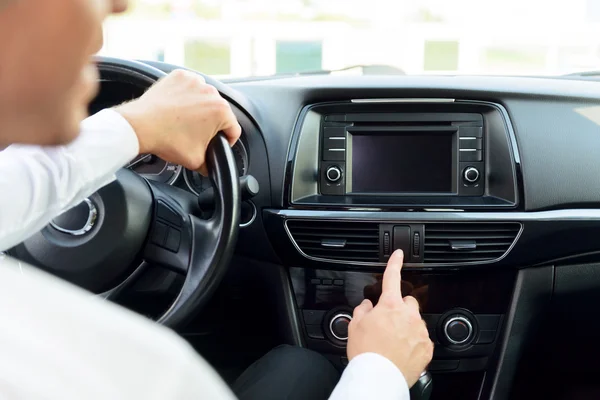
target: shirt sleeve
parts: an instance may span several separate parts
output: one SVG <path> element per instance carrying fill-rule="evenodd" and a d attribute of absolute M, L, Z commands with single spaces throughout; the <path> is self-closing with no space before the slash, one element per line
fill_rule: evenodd
<path fill-rule="evenodd" d="M 42 228 L 63 211 L 76 205 L 88 196 L 115 179 L 115 172 L 136 156 L 139 150 L 138 139 L 131 125 L 117 111 L 106 109 L 82 121 L 80 134 L 71 144 L 60 146 L 13 145 L 0 152 L 0 234 L 0 251 L 5 250 L 21 242 Z"/>
<path fill-rule="evenodd" d="M 341 378 L 330 397 L 329 400 L 365 400 L 369 399 L 388 400 L 410 400 L 409 388 L 406 381 L 401 371 L 389 360 L 381 355 L 374 353 L 365 353 L 359 355 L 352 359 L 344 371 Z"/>
<path fill-rule="evenodd" d="M 16 260 L 0 258 L 0 318 L 2 325 L 0 332 L 0 398 L 8 400 L 27 399 L 96 400 L 128 400 L 133 399 L 156 400 L 202 399 L 219 400 L 235 400 L 235 396 L 213 368 L 182 338 L 174 332 L 143 317 Z"/>

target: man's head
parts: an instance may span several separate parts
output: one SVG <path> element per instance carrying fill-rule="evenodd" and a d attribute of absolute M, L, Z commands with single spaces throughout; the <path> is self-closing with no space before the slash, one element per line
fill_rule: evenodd
<path fill-rule="evenodd" d="M 97 91 L 97 71 L 90 63 L 90 57 L 102 47 L 102 22 L 109 13 L 124 11 L 128 0 L 0 0 L 0 147 L 13 143 L 60 144 L 73 140 L 79 132 L 79 123 L 87 114 L 87 105 Z"/>

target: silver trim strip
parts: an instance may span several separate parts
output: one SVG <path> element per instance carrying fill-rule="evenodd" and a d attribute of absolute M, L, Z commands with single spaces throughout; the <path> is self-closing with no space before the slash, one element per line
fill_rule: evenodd
<path fill-rule="evenodd" d="M 391 223 L 406 223 L 410 221 L 419 221 L 416 223 L 431 222 L 515 222 L 538 221 L 600 221 L 600 209 L 567 209 L 531 212 L 426 212 L 389 212 L 367 211 L 330 211 L 289 209 L 285 210 L 272 210 L 276 215 L 290 219 L 326 220 Z"/>
<path fill-rule="evenodd" d="M 459 149 L 460 152 L 473 152 L 477 151 L 477 149 Z"/>
<path fill-rule="evenodd" d="M 478 138 L 476 137 L 459 137 L 459 140 L 475 140 Z"/>
<path fill-rule="evenodd" d="M 74 230 L 64 228 L 55 223 L 54 220 L 50 222 L 50 226 L 59 231 L 65 233 L 75 236 L 80 236 L 85 234 L 91 230 L 95 224 L 98 216 L 98 211 L 96 205 L 88 198 L 86 198 L 82 201 L 85 202 L 88 207 L 88 216 L 86 222 L 82 228 Z M 68 212 L 68 210 L 64 212 Z"/>
<path fill-rule="evenodd" d="M 346 140 L 346 137 L 328 137 L 330 138 L 326 138 L 329 140 Z"/>
<path fill-rule="evenodd" d="M 327 151 L 336 152 L 345 152 L 346 150 L 342 148 L 334 148 L 332 149 L 327 149 Z"/>
<path fill-rule="evenodd" d="M 386 213 L 362 213 L 350 212 L 350 214 L 355 214 L 355 217 L 344 218 L 344 217 L 333 218 L 333 214 L 349 214 L 346 212 L 323 212 L 329 214 L 329 217 L 303 218 L 301 217 L 297 218 L 287 215 L 284 224 L 284 228 L 292 244 L 301 255 L 309 260 L 329 263 L 362 266 L 385 266 L 387 263 L 340 260 L 311 256 L 306 254 L 300 247 L 289 230 L 288 224 L 289 220 L 313 222 L 317 221 L 346 222 L 362 222 L 396 224 L 421 224 L 427 222 L 436 222 L 441 223 L 448 222 L 467 223 L 471 222 L 492 223 L 517 223 L 521 226 L 515 238 L 505 253 L 501 256 L 492 260 L 448 263 L 405 263 L 404 266 L 411 267 L 444 267 L 477 265 L 490 264 L 498 262 L 505 258 L 515 246 L 521 236 L 523 229 L 523 224 L 513 218 L 509 219 L 491 221 L 485 218 L 490 214 L 484 213 L 477 213 L 482 219 L 475 221 L 463 218 L 471 213 L 457 214 L 443 214 L 446 215 L 455 215 L 456 219 L 446 218 L 439 218 L 439 213 L 389 213 L 392 214 L 405 214 L 411 216 L 406 218 L 397 218 L 382 219 L 381 214 L 386 215 Z M 356 218 L 356 214 L 378 214 L 378 218 Z M 281 210 L 277 215 L 285 215 L 288 210 Z M 500 214 L 504 217 L 515 215 L 512 213 L 507 214 Z M 430 218 L 433 216 L 438 216 L 438 219 Z M 423 219 L 418 217 L 423 215 Z"/>
<path fill-rule="evenodd" d="M 448 103 L 455 102 L 455 99 L 451 98 L 381 98 L 377 99 L 352 99 L 351 102 L 354 103 Z"/>
<path fill-rule="evenodd" d="M 247 201 L 252 207 L 253 211 L 252 218 L 246 223 L 240 223 L 239 226 L 240 228 L 244 228 L 249 226 L 256 220 L 257 214 L 257 209 L 255 204 L 251 201 Z"/>

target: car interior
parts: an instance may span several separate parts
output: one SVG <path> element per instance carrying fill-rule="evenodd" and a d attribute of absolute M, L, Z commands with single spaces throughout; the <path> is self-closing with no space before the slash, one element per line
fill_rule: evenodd
<path fill-rule="evenodd" d="M 345 349 L 353 309 L 366 297 L 376 303 L 381 292 L 381 275 L 394 249 L 405 251 L 401 293 L 416 297 L 436 350 L 428 370 L 433 382 L 432 399 L 586 399 L 600 397 L 594 362 L 600 356 L 594 307 L 600 300 L 600 85 L 593 80 L 580 77 L 376 76 L 298 75 L 223 83 L 206 75 L 205 79 L 230 103 L 244 133 L 232 150 L 221 136 L 208 149 L 209 178 L 151 155 L 140 155 L 118 174 L 118 179 L 8 253 L 173 328 L 213 365 L 225 380 L 231 383 L 245 368 L 278 344 L 292 344 L 320 352 L 341 371 L 348 362 Z M 90 107 L 92 113 L 138 97 L 159 78 L 180 66 L 160 62 L 98 57 L 102 89 Z M 87 232 L 77 231 L 94 211 L 94 224 Z"/>

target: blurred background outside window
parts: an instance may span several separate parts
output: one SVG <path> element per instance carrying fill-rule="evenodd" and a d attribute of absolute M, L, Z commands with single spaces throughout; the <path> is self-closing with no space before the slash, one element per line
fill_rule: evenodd
<path fill-rule="evenodd" d="M 168 0 L 132 0 L 128 13 L 112 17 L 105 23 L 105 45 L 100 54 L 118 57 L 162 61 L 192 68 L 222 79 L 343 69 L 345 74 L 364 73 L 366 68 L 348 68 L 355 66 L 375 66 L 368 69 L 373 73 L 439 74 L 556 75 L 600 69 L 600 0 L 504 0 L 500 2 L 480 0 Z"/>

